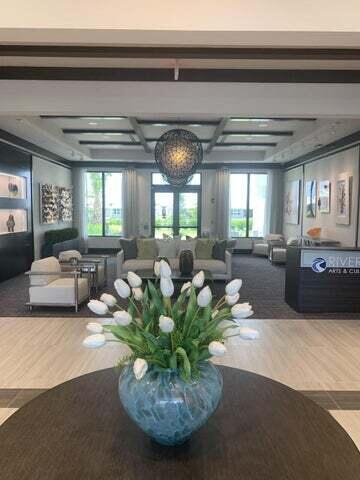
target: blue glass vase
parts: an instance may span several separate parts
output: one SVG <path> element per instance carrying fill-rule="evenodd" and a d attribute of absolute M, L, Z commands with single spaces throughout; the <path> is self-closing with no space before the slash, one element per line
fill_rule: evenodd
<path fill-rule="evenodd" d="M 203 362 L 199 364 L 200 376 L 198 380 L 187 383 L 181 378 L 178 370 L 162 370 L 155 367 L 150 367 L 145 376 L 140 380 L 136 380 L 131 365 L 124 367 L 119 377 L 119 397 L 126 411 L 131 418 L 143 431 L 157 442 L 164 445 L 175 445 L 183 443 L 190 437 L 192 433 L 203 425 L 218 406 L 222 393 L 223 380 L 220 371 L 210 362 Z"/>

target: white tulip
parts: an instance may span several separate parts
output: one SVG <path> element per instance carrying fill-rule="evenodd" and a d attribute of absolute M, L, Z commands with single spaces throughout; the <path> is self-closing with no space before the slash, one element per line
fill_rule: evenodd
<path fill-rule="evenodd" d="M 88 304 L 88 308 L 94 313 L 98 315 L 104 315 L 108 313 L 108 306 L 104 303 L 102 301 L 96 300 L 90 300 L 90 301 Z"/>
<path fill-rule="evenodd" d="M 117 300 L 113 295 L 105 293 L 103 293 L 100 297 L 100 301 L 101 301 L 107 305 L 108 307 L 112 307 L 116 305 L 117 301 Z"/>
<path fill-rule="evenodd" d="M 162 277 L 161 276 L 160 283 L 160 288 L 161 292 L 164 297 L 170 297 L 173 295 L 174 291 L 174 286 L 172 281 L 170 278 Z"/>
<path fill-rule="evenodd" d="M 84 346 L 88 348 L 97 348 L 101 347 L 106 344 L 106 339 L 104 334 L 96 334 L 86 337 L 83 341 L 83 346 Z"/>
<path fill-rule="evenodd" d="M 246 318 L 250 316 L 254 313 L 250 304 L 248 303 L 244 303 L 242 304 L 238 304 L 234 305 L 231 309 L 231 313 L 234 318 L 237 319 L 242 318 Z"/>
<path fill-rule="evenodd" d="M 187 291 L 187 296 L 189 296 L 191 292 L 191 288 L 192 284 L 189 280 L 189 282 L 184 283 L 181 288 L 181 293 L 185 293 L 183 292 Z"/>
<path fill-rule="evenodd" d="M 172 273 L 169 265 L 166 261 L 162 259 L 160 262 L 160 275 L 161 277 L 170 278 Z"/>
<path fill-rule="evenodd" d="M 198 306 L 203 308 L 208 306 L 212 299 L 212 293 L 208 285 L 200 291 L 197 297 L 197 302 Z"/>
<path fill-rule="evenodd" d="M 173 320 L 172 318 L 161 315 L 159 318 L 159 327 L 162 332 L 167 333 L 171 333 L 174 329 L 175 325 Z"/>
<path fill-rule="evenodd" d="M 209 345 L 208 349 L 210 354 L 214 356 L 223 356 L 226 352 L 226 348 L 221 342 L 217 341 L 212 341 Z"/>
<path fill-rule="evenodd" d="M 205 276 L 203 271 L 200 271 L 193 277 L 192 281 L 192 285 L 196 288 L 201 288 L 203 285 L 205 280 Z"/>
<path fill-rule="evenodd" d="M 86 329 L 90 332 L 95 334 L 99 334 L 103 333 L 104 330 L 102 325 L 100 323 L 96 322 L 89 322 L 86 327 Z"/>
<path fill-rule="evenodd" d="M 242 339 L 251 340 L 253 340 L 259 338 L 259 332 L 255 329 L 254 329 L 247 327 L 240 327 L 239 330 L 239 334 Z"/>
<path fill-rule="evenodd" d="M 160 275 L 160 263 L 159 261 L 155 261 L 154 264 L 154 270 L 155 276 L 159 277 Z"/>
<path fill-rule="evenodd" d="M 234 295 L 226 295 L 225 298 L 226 303 L 230 306 L 231 306 L 235 305 L 238 301 L 240 297 L 240 295 L 241 294 L 237 293 Z"/>
<path fill-rule="evenodd" d="M 127 278 L 128 282 L 132 288 L 136 288 L 140 287 L 142 283 L 142 279 L 136 274 L 135 273 L 130 271 L 129 273 L 128 271 Z"/>
<path fill-rule="evenodd" d="M 133 367 L 133 371 L 136 378 L 138 380 L 142 379 L 146 373 L 148 369 L 148 365 L 147 361 L 141 358 L 137 358 L 134 363 Z"/>
<path fill-rule="evenodd" d="M 136 301 L 141 301 L 143 298 L 143 292 L 141 288 L 133 288 L 132 290 L 134 297 Z"/>
<path fill-rule="evenodd" d="M 219 312 L 218 308 L 217 310 L 216 308 L 212 313 L 211 318 L 212 316 L 212 320 L 213 319 L 216 317 Z"/>
<path fill-rule="evenodd" d="M 132 318 L 130 314 L 128 312 L 119 310 L 113 313 L 113 314 L 115 321 L 116 324 L 122 326 L 127 326 L 132 322 Z"/>
<path fill-rule="evenodd" d="M 131 293 L 129 285 L 122 279 L 118 279 L 114 281 L 114 286 L 118 294 L 121 298 L 125 299 L 129 297 Z"/>
<path fill-rule="evenodd" d="M 240 289 L 242 285 L 242 280 L 240 279 L 234 279 L 226 285 L 225 290 L 227 295 L 232 296 L 236 294 Z"/>

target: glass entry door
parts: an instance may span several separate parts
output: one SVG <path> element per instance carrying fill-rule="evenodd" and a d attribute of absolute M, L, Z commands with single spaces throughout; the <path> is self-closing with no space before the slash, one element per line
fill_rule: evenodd
<path fill-rule="evenodd" d="M 184 239 L 188 237 L 194 238 L 200 235 L 200 192 L 194 189 L 178 190 L 171 190 L 171 187 L 159 187 L 153 189 L 152 196 L 152 229 L 153 235 L 157 238 L 164 238 L 178 236 Z"/>

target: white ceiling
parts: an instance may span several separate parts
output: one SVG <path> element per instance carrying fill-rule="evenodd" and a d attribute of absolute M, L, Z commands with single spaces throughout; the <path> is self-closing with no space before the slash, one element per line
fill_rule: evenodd
<path fill-rule="evenodd" d="M 127 117 L 135 117 L 139 123 L 151 149 L 155 147 L 155 141 L 169 128 L 185 128 L 191 130 L 201 139 L 210 141 L 218 123 L 224 117 L 229 119 L 224 128 L 227 134 L 219 136 L 218 143 L 242 143 L 251 144 L 229 147 L 218 145 L 203 160 L 210 162 L 274 162 L 283 163 L 360 129 L 360 85 L 314 84 L 225 84 L 129 82 L 11 81 L 1 80 L 0 85 L 0 128 L 41 146 L 69 160 L 154 161 L 153 153 L 146 153 L 135 132 L 120 135 L 112 130 L 134 130 Z M 103 130 L 107 133 L 66 133 L 66 129 Z M 69 116 L 78 118 L 44 118 L 43 116 Z M 133 145 L 113 145 L 108 142 L 136 143 Z M 108 144 L 87 144 L 82 142 L 100 142 Z M 201 126 L 196 122 L 210 122 Z M 275 135 L 286 131 L 288 135 Z M 204 151 L 208 144 L 204 142 Z"/>

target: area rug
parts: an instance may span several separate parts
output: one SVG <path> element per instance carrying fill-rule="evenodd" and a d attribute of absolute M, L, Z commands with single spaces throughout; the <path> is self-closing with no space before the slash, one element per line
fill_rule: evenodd
<path fill-rule="evenodd" d="M 252 303 L 255 314 L 253 318 L 264 319 L 360 319 L 360 313 L 348 314 L 344 313 L 324 314 L 301 314 L 294 311 L 284 300 L 285 278 L 285 267 L 273 265 L 265 258 L 242 254 L 233 255 L 233 278 L 243 278 L 243 286 L 241 290 L 241 301 Z M 83 317 L 94 317 L 86 305 L 82 305 L 76 314 L 73 308 L 53 307 L 36 307 L 31 313 L 24 304 L 28 301 L 28 289 L 29 281 L 28 277 L 21 275 L 0 284 L 0 316 L 10 316 Z M 114 293 L 113 283 L 116 277 L 116 257 L 109 259 L 108 270 L 108 286 L 98 293 L 98 297 L 103 292 Z M 215 281 L 210 285 L 215 298 L 220 298 L 224 293 L 225 281 Z M 177 283 L 178 291 L 181 285 Z M 122 305 L 127 306 L 125 301 Z"/>

